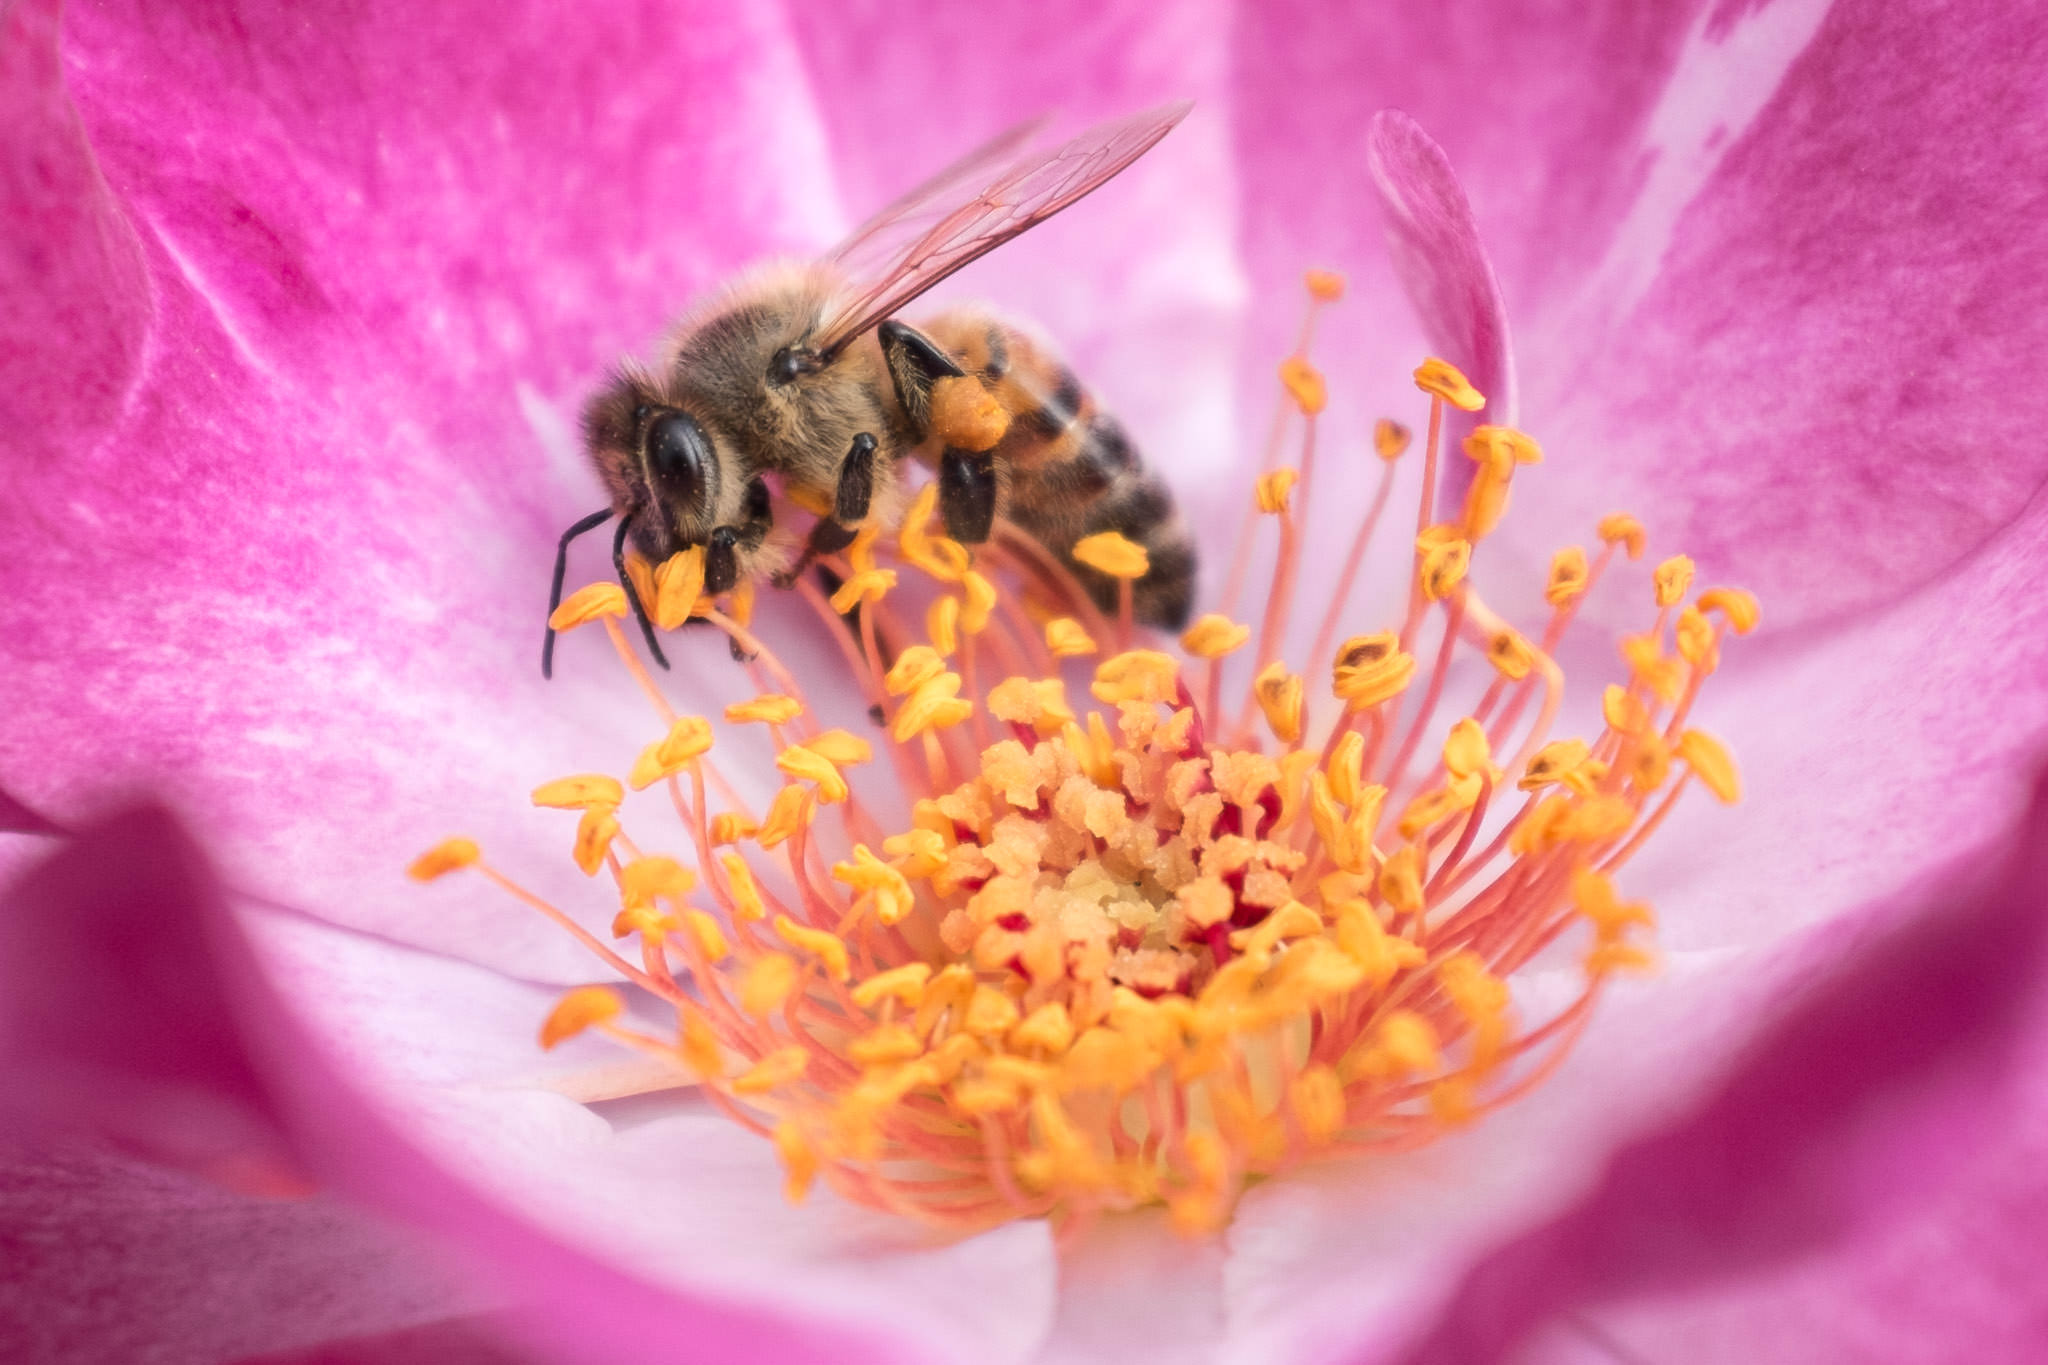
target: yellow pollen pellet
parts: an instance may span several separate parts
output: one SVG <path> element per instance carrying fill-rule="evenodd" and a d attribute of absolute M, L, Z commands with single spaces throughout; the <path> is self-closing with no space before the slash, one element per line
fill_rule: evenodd
<path fill-rule="evenodd" d="M 1251 633 L 1249 626 L 1233 622 L 1223 615 L 1212 613 L 1200 617 L 1180 638 L 1184 650 L 1193 656 L 1208 659 L 1216 659 L 1232 653 L 1249 641 Z"/>
<path fill-rule="evenodd" d="M 939 652 L 931 647 L 916 644 L 905 650 L 884 676 L 885 690 L 892 696 L 902 696 L 908 694 L 927 681 L 946 672 L 945 663 Z"/>
<path fill-rule="evenodd" d="M 413 880 L 430 881 L 459 869 L 475 864 L 481 857 L 478 844 L 468 838 L 454 837 L 445 840 L 417 858 L 408 868 L 408 874 Z"/>
<path fill-rule="evenodd" d="M 811 792 L 795 784 L 781 788 L 773 800 L 756 836 L 757 841 L 763 849 L 772 849 L 785 841 L 810 822 L 813 813 Z"/>
<path fill-rule="evenodd" d="M 1255 698 L 1269 726 L 1277 739 L 1286 744 L 1293 744 L 1301 738 L 1304 695 L 1303 678 L 1288 672 L 1283 662 L 1275 661 L 1262 670 L 1253 683 Z"/>
<path fill-rule="evenodd" d="M 548 624 L 555 631 L 564 632 L 604 617 L 624 617 L 628 610 L 624 589 L 615 583 L 601 582 L 587 585 L 567 597 L 550 616 Z"/>
<path fill-rule="evenodd" d="M 1288 511 L 1291 490 L 1299 478 L 1299 470 L 1289 467 L 1282 467 L 1260 477 L 1256 483 L 1257 504 L 1261 512 L 1270 515 L 1278 515 Z"/>
<path fill-rule="evenodd" d="M 874 569 L 863 572 L 857 572 L 845 580 L 829 599 L 833 609 L 844 616 L 863 602 L 878 603 L 897 583 L 897 573 L 890 569 Z"/>
<path fill-rule="evenodd" d="M 1327 403 L 1327 384 L 1322 374 L 1304 357 L 1296 355 L 1283 360 L 1279 368 L 1279 376 L 1283 386 L 1305 416 L 1314 417 L 1323 411 Z"/>
<path fill-rule="evenodd" d="M 1473 412 L 1483 408 L 1486 400 L 1470 383 L 1463 373 L 1448 362 L 1436 357 L 1429 357 L 1414 372 L 1414 381 L 1419 389 L 1464 411 Z"/>
<path fill-rule="evenodd" d="M 1045 623 L 1044 637 L 1047 648 L 1055 658 L 1090 657 L 1100 651 L 1098 645 L 1077 620 L 1071 617 L 1060 616 Z"/>
<path fill-rule="evenodd" d="M 624 791 L 618 780 L 606 775 L 581 775 L 554 780 L 535 788 L 530 798 L 536 807 L 563 809 L 583 809 L 603 805 L 616 807 L 623 801 Z"/>
<path fill-rule="evenodd" d="M 739 996 L 742 1010 L 757 1018 L 764 1018 L 782 1006 L 794 989 L 798 976 L 797 964 L 790 958 L 778 953 L 769 953 L 754 959 L 748 966 L 740 981 Z"/>
<path fill-rule="evenodd" d="M 1070 554 L 1076 561 L 1113 578 L 1131 580 L 1143 578 L 1149 571 L 1149 558 L 1145 548 L 1112 530 L 1081 538 L 1074 546 Z"/>
<path fill-rule="evenodd" d="M 1656 605 L 1667 608 L 1678 604 L 1689 589 L 1694 575 L 1694 563 L 1688 556 L 1678 555 L 1664 560 L 1654 569 L 1653 578 Z"/>
<path fill-rule="evenodd" d="M 1721 611 L 1737 635 L 1747 635 L 1758 623 L 1759 613 L 1756 597 L 1740 589 L 1714 588 L 1702 593 L 1697 601 L 1701 612 Z"/>
<path fill-rule="evenodd" d="M 926 619 L 927 635 L 934 649 L 942 656 L 950 657 L 959 648 L 960 598 L 951 594 L 946 594 L 934 600 L 927 610 Z"/>
<path fill-rule="evenodd" d="M 960 675 L 950 672 L 945 672 L 924 682 L 900 707 L 891 724 L 891 736 L 901 744 L 922 734 L 952 727 L 966 721 L 973 713 L 973 702 L 957 696 L 962 684 Z"/>
<path fill-rule="evenodd" d="M 832 980 L 843 982 L 849 978 L 850 968 L 846 946 L 838 936 L 828 931 L 801 925 L 785 915 L 778 915 L 773 923 L 776 934 L 792 947 L 809 954 L 818 960 L 821 967 Z"/>
<path fill-rule="evenodd" d="M 1354 637 L 1339 647 L 1333 674 L 1333 695 L 1348 702 L 1352 710 L 1364 710 L 1388 700 L 1405 690 L 1417 669 L 1414 657 L 1398 648 L 1398 636 L 1390 631 L 1369 636 Z"/>
<path fill-rule="evenodd" d="M 1373 436 L 1375 452 L 1384 461 L 1391 462 L 1399 458 L 1411 444 L 1412 434 L 1408 427 L 1391 419 L 1382 418 L 1376 421 Z"/>
<path fill-rule="evenodd" d="M 728 723 L 763 723 L 771 725 L 785 725 L 802 713 L 802 705 L 794 698 L 779 694 L 764 694 L 745 702 L 730 704 L 724 709 L 724 717 Z"/>
<path fill-rule="evenodd" d="M 1618 684 L 1610 684 L 1603 690 L 1602 713 L 1608 725 L 1619 734 L 1636 734 L 1648 724 L 1649 718 L 1647 710 L 1643 703 Z"/>
<path fill-rule="evenodd" d="M 885 998 L 893 998 L 906 1007 L 914 1008 L 922 1002 L 925 985 L 933 973 L 929 963 L 917 961 L 893 968 L 865 979 L 853 987 L 851 994 L 855 1004 L 865 1009 L 872 1009 Z"/>
<path fill-rule="evenodd" d="M 1107 658 L 1096 669 L 1091 691 L 1098 701 L 1108 704 L 1130 701 L 1151 703 L 1173 701 L 1177 696 L 1178 664 L 1171 656 L 1152 650 L 1133 650 Z"/>
<path fill-rule="evenodd" d="M 1470 564 L 1471 544 L 1448 524 L 1430 527 L 1415 540 L 1418 559 L 1418 580 L 1426 600 L 1441 601 L 1463 580 Z"/>
<path fill-rule="evenodd" d="M 970 636 L 979 634 L 986 628 L 994 608 L 999 600 L 997 592 L 992 583 L 978 571 L 968 570 L 961 577 L 964 600 L 959 619 L 959 629 Z"/>
<path fill-rule="evenodd" d="M 1344 275 L 1335 272 L 1319 269 L 1310 269 L 1304 273 L 1304 283 L 1311 297 L 1318 302 L 1329 303 L 1342 299 L 1346 283 Z"/>
<path fill-rule="evenodd" d="M 947 446 L 975 453 L 989 451 L 1001 442 L 1009 427 L 1009 414 L 981 382 L 970 376 L 945 376 L 932 385 L 930 397 L 930 426 Z"/>
<path fill-rule="evenodd" d="M 732 1079 L 732 1089 L 739 1094 L 762 1094 L 793 1083 L 803 1078 L 809 1064 L 809 1051 L 801 1045 L 780 1048 L 764 1056 L 751 1068 Z"/>
<path fill-rule="evenodd" d="M 1595 528 L 1602 542 L 1622 544 L 1630 561 L 1640 559 L 1647 547 L 1647 533 L 1641 522 L 1634 517 L 1624 513 L 1616 513 L 1603 518 Z"/>
<path fill-rule="evenodd" d="M 1491 637 L 1487 645 L 1487 657 L 1498 672 L 1510 681 L 1519 681 L 1527 677 L 1535 663 L 1535 652 L 1527 640 L 1509 628 Z"/>
<path fill-rule="evenodd" d="M 609 810 L 604 808 L 594 808 L 584 812 L 579 822 L 573 853 L 574 861 L 587 876 L 593 876 L 604 863 L 612 841 L 620 831 L 619 822 Z"/>
<path fill-rule="evenodd" d="M 546 1051 L 595 1025 L 619 1016 L 624 1010 L 623 1002 L 614 990 L 602 986 L 586 986 L 569 991 L 555 1005 L 543 1023 L 540 1033 L 540 1046 Z"/>
<path fill-rule="evenodd" d="M 655 590 L 652 615 L 657 626 L 664 630 L 675 630 L 682 626 L 697 608 L 705 579 L 705 546 L 697 545 L 682 550 L 657 567 L 654 574 Z"/>
<path fill-rule="evenodd" d="M 1586 555 L 1582 547 L 1572 546 L 1557 551 L 1552 559 L 1544 595 L 1547 602 L 1554 607 L 1563 607 L 1583 594 L 1587 588 L 1590 572 Z"/>
<path fill-rule="evenodd" d="M 1205 929 L 1228 920 L 1236 908 L 1235 898 L 1225 884 L 1215 877 L 1203 877 L 1183 884 L 1174 894 L 1185 920 L 1198 929 Z"/>
<path fill-rule="evenodd" d="M 696 887 L 695 871 L 666 856 L 655 855 L 633 859 L 623 867 L 620 874 L 621 901 L 629 907 L 651 905 L 657 897 L 664 897 L 678 901 Z"/>
<path fill-rule="evenodd" d="M 1740 797 L 1739 776 L 1731 756 L 1721 743 L 1700 730 L 1688 729 L 1680 736 L 1675 752 L 1722 803 L 1735 803 Z"/>
<path fill-rule="evenodd" d="M 1381 899 L 1391 909 L 1400 913 L 1415 913 L 1423 908 L 1425 900 L 1422 878 L 1423 850 L 1419 845 L 1408 844 L 1385 861 L 1378 880 L 1378 888 Z"/>

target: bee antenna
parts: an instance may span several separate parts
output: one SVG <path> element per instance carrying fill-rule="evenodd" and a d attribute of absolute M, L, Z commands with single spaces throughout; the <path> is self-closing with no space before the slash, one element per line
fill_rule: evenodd
<path fill-rule="evenodd" d="M 670 665 L 657 641 L 651 621 L 632 580 L 626 569 L 624 553 L 626 539 L 633 520 L 633 513 L 628 513 L 620 522 L 614 538 L 613 557 L 616 572 L 626 597 L 638 621 L 651 657 L 664 670 L 670 669 Z"/>
<path fill-rule="evenodd" d="M 558 544 L 558 550 L 554 565 L 548 612 L 550 623 L 547 627 L 543 650 L 542 667 L 544 679 L 552 679 L 552 658 L 556 634 L 551 622 L 555 610 L 559 607 L 566 574 L 566 557 L 570 543 L 579 536 L 600 525 L 615 513 L 608 507 L 578 520 L 562 534 Z"/>

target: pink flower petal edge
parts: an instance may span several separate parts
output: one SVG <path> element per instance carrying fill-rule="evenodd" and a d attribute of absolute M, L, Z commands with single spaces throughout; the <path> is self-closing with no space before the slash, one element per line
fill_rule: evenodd
<path fill-rule="evenodd" d="M 55 1141 L 68 1132 L 138 1147 L 138 1115 L 148 1121 L 148 1154 L 250 1188 L 286 1191 L 310 1177 L 438 1236 L 518 1309 L 517 1331 L 555 1360 L 607 1362 L 640 1357 L 652 1342 L 686 1341 L 706 1358 L 876 1360 L 894 1359 L 884 1344 L 856 1333 L 656 1287 L 544 1234 L 423 1154 L 337 1069 L 264 977 L 202 854 L 172 815 L 146 804 L 97 820 L 24 876 L 0 904 L 0 1131 Z"/>

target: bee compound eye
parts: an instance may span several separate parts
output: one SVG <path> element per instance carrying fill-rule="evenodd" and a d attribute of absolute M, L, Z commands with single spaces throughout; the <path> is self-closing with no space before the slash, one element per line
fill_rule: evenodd
<path fill-rule="evenodd" d="M 693 506 L 706 484 L 707 470 L 714 457 L 710 442 L 701 426 L 686 413 L 671 411 L 658 416 L 649 427 L 646 440 L 646 460 L 650 476 L 662 496 L 673 505 Z"/>

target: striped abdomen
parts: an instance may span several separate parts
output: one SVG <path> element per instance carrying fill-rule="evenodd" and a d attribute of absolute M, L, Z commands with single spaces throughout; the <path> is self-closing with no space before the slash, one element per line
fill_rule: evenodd
<path fill-rule="evenodd" d="M 922 329 L 994 395 L 1010 416 L 1008 432 L 994 449 L 998 486 L 997 512 L 1053 551 L 1105 612 L 1117 609 L 1117 581 L 1074 561 L 1071 548 L 1083 537 L 1105 531 L 1117 532 L 1147 549 L 1150 571 L 1134 585 L 1134 609 L 1139 621 L 1176 630 L 1184 626 L 1191 609 L 1196 569 L 1195 547 L 1164 481 L 1147 469 L 1117 419 L 1098 404 L 1071 369 L 1046 344 L 1018 328 L 977 310 L 953 309 L 927 321 Z"/>

